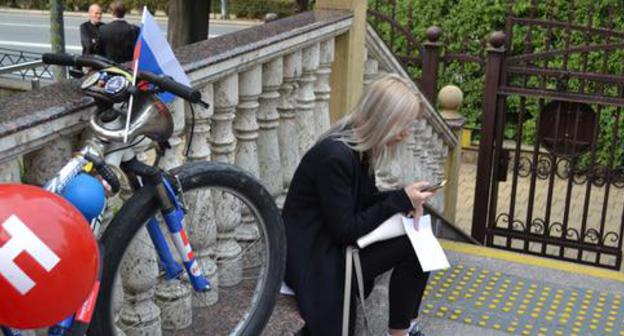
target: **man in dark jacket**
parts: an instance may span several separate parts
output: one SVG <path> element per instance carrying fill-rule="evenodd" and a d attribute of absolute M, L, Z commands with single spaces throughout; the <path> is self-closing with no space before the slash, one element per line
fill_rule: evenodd
<path fill-rule="evenodd" d="M 113 16 L 113 21 L 100 27 L 99 31 L 102 50 L 104 56 L 116 62 L 121 63 L 127 62 L 132 60 L 133 56 L 134 47 L 140 31 L 137 26 L 129 24 L 123 19 L 126 12 L 126 8 L 122 1 L 114 1 L 110 6 Z"/>
<path fill-rule="evenodd" d="M 97 4 L 95 3 L 90 6 L 88 11 L 89 21 L 85 22 L 80 25 L 80 33 L 82 49 L 82 54 L 84 55 L 101 54 L 101 51 L 99 43 L 99 27 L 103 25 L 101 21 L 102 13 L 102 8 Z"/>

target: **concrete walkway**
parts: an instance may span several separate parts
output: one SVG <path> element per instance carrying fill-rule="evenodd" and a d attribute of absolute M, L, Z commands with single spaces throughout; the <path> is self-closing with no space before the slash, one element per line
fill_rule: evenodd
<path fill-rule="evenodd" d="M 608 270 L 492 249 L 445 241 L 443 245 L 452 265 L 450 269 L 432 274 L 421 309 L 421 318 L 427 335 L 532 335 L 561 335 L 572 336 L 609 335 L 624 336 L 624 274 Z"/>

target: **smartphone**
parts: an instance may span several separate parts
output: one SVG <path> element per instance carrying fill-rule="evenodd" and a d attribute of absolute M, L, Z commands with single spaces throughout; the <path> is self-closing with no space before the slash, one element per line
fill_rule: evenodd
<path fill-rule="evenodd" d="M 445 180 L 443 180 L 439 182 L 428 186 L 422 189 L 421 192 L 432 192 L 442 188 L 443 187 L 444 187 L 447 181 Z"/>

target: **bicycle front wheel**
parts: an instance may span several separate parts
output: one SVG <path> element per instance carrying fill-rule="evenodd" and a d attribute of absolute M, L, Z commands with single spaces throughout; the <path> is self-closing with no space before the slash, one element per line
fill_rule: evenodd
<path fill-rule="evenodd" d="M 160 333 L 170 335 L 259 335 L 271 315 L 283 276 L 285 264 L 285 236 L 283 223 L 271 195 L 254 177 L 231 165 L 214 162 L 194 162 L 175 169 L 172 174 L 177 177 L 183 191 L 180 196 L 187 208 L 184 226 L 196 258 L 213 287 L 209 292 L 197 292 L 192 289 L 185 273 L 181 280 L 167 280 L 152 243 L 144 227 L 153 216 L 160 222 L 161 230 L 166 233 L 153 186 L 141 188 L 125 203 L 101 237 L 104 248 L 104 264 L 102 281 L 91 332 L 100 335 L 119 335 L 119 329 L 127 335 L 151 335 Z M 180 261 L 173 243 L 167 239 L 172 254 Z"/>

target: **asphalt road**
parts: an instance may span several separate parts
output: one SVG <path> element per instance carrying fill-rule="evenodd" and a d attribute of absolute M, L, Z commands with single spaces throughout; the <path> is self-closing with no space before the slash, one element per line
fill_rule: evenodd
<path fill-rule="evenodd" d="M 0 12 L 0 53 L 5 49 L 9 49 L 41 53 L 50 51 L 50 19 L 47 15 L 35 13 L 14 13 Z M 67 15 L 64 17 L 66 48 L 67 53 L 80 53 L 82 49 L 80 45 L 79 29 L 79 25 L 87 20 L 87 16 L 85 12 L 84 16 L 73 16 Z M 210 23 L 209 37 L 213 37 L 246 28 L 246 26 L 238 24 L 230 24 L 226 25 L 222 24 Z M 165 20 L 158 19 L 157 21 L 161 28 L 165 35 L 168 27 Z M 141 19 L 135 18 L 127 18 L 129 22 L 135 24 L 139 23 Z M 106 22 L 111 19 L 106 17 L 102 20 Z"/>

